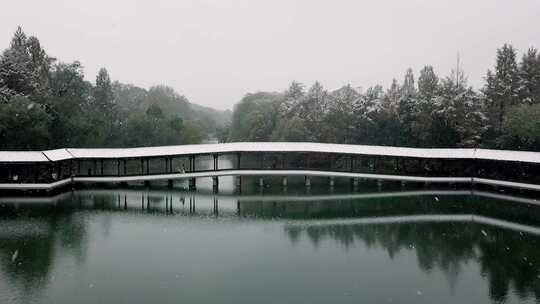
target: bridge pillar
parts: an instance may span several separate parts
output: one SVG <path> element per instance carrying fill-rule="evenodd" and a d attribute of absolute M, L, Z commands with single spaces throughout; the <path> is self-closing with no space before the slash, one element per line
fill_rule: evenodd
<path fill-rule="evenodd" d="M 213 164 L 214 170 L 215 171 L 217 171 L 219 169 L 218 164 L 218 156 L 219 155 L 215 154 L 213 156 L 214 166 Z"/>
<path fill-rule="evenodd" d="M 189 190 L 196 190 L 196 178 L 190 178 L 188 184 L 189 184 L 188 186 Z"/>
<path fill-rule="evenodd" d="M 213 191 L 214 192 L 218 192 L 219 186 L 219 180 L 217 176 L 213 176 L 215 177 L 212 177 Z"/>
<path fill-rule="evenodd" d="M 242 177 L 240 176 L 236 176 L 235 179 L 235 183 L 237 192 L 240 192 L 241 190 L 242 181 Z"/>

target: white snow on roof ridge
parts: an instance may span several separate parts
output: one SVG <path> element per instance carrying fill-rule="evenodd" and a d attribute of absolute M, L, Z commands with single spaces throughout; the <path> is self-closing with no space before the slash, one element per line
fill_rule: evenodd
<path fill-rule="evenodd" d="M 40 151 L 0 151 L 0 163 L 3 162 L 47 162 L 50 160 Z"/>
<path fill-rule="evenodd" d="M 242 152 L 311 152 L 334 153 L 407 157 L 422 158 L 467 159 L 500 160 L 540 163 L 540 152 L 483 149 L 473 148 L 422 148 L 364 145 L 299 142 L 234 142 L 236 143 L 202 144 L 124 148 L 67 148 L 42 151 L 0 151 L 0 162 L 22 162 L 57 161 L 81 158 L 125 158 L 178 156 L 185 155 Z"/>

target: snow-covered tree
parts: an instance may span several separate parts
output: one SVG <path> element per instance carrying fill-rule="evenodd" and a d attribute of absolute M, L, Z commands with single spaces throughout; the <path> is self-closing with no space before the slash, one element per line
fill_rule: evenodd
<path fill-rule="evenodd" d="M 21 27 L 18 27 L 13 37 L 9 48 L 4 51 L 0 58 L 0 102 L 8 102 L 13 96 L 26 96 L 39 101 L 47 94 L 49 78 L 49 70 L 54 59 L 50 58 L 41 47 L 39 41 L 36 37 L 27 38 Z"/>
<path fill-rule="evenodd" d="M 519 100 L 519 85 L 518 66 L 516 62 L 516 51 L 511 45 L 505 44 L 503 47 L 497 50 L 497 56 L 496 60 L 495 73 L 488 71 L 486 79 L 486 87 L 483 89 L 487 99 L 489 110 L 489 116 L 495 134 L 500 135 L 503 131 L 504 120 L 507 109 L 511 106 L 518 104 Z"/>
<path fill-rule="evenodd" d="M 304 97 L 305 93 L 304 85 L 296 81 L 293 81 L 285 92 L 283 101 L 282 101 L 279 109 L 280 115 L 290 117 L 294 116 L 297 107 L 303 97 Z"/>
<path fill-rule="evenodd" d="M 432 99 L 438 92 L 439 84 L 439 80 L 437 76 L 434 71 L 433 66 L 427 65 L 420 71 L 420 75 L 418 79 L 418 85 L 419 97 L 428 100 Z"/>
<path fill-rule="evenodd" d="M 452 70 L 451 75 L 442 81 L 440 96 L 436 98 L 436 106 L 434 121 L 436 127 L 432 131 L 437 138 L 436 142 L 442 146 L 475 147 L 479 145 L 482 139 L 482 136 L 486 131 L 488 127 L 488 120 L 486 116 L 483 101 L 467 83 L 467 79 L 458 61 L 456 68 Z"/>
<path fill-rule="evenodd" d="M 346 85 L 339 89 L 331 92 L 328 104 L 328 112 L 325 119 L 326 127 L 332 129 L 331 136 L 325 140 L 340 143 L 351 143 L 354 131 L 355 131 L 355 116 L 358 115 L 358 107 L 362 104 L 361 96 L 358 90 L 354 88 L 350 85 Z"/>
<path fill-rule="evenodd" d="M 398 104 L 398 116 L 402 127 L 401 129 L 402 133 L 401 136 L 404 140 L 404 145 L 416 145 L 416 140 L 414 140 L 413 132 L 415 120 L 417 114 L 418 108 L 417 109 L 418 104 L 413 71 L 410 67 L 406 72 L 403 83 L 401 87 L 401 95 Z"/>
<path fill-rule="evenodd" d="M 401 97 L 411 97 L 416 95 L 415 80 L 413 71 L 410 67 L 406 72 L 404 79 L 403 84 L 401 87 Z"/>
<path fill-rule="evenodd" d="M 523 56 L 519 68 L 519 95 L 521 103 L 530 104 L 536 104 L 540 103 L 540 55 L 535 48 L 530 48 Z"/>

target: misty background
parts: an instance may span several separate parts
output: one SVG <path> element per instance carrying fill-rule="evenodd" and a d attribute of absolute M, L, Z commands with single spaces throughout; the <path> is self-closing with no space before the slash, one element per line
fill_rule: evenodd
<path fill-rule="evenodd" d="M 539 24 L 540 0 L 507 1 L 503 0 L 460 0 L 306 1 L 256 1 L 250 0 L 228 1 L 179 1 L 167 0 L 145 1 L 75 1 L 71 0 L 33 1 L 11 1 L 0 10 L 0 49 L 6 49 L 18 25 L 22 25 L 28 34 L 37 36 L 50 55 L 66 62 L 78 60 L 83 64 L 86 79 L 93 82 L 99 69 L 105 65 L 113 79 L 147 88 L 159 84 L 169 85 L 195 103 L 222 109 L 231 109 L 247 92 L 264 91 L 284 91 L 293 79 L 306 84 L 319 80 L 326 88 L 336 89 L 349 82 L 351 86 L 366 88 L 377 83 L 389 88 L 392 77 L 401 80 L 407 68 L 411 67 L 417 73 L 426 64 L 432 65 L 437 73 L 445 75 L 455 66 L 457 53 L 461 58 L 461 64 L 472 86 L 478 89 L 482 86 L 486 72 L 495 63 L 495 50 L 505 43 L 510 43 L 519 51 L 518 57 L 531 46 L 540 45 Z"/>

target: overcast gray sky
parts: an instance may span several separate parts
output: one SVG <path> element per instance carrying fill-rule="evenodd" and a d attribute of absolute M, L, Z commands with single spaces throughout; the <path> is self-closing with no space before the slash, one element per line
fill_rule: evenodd
<path fill-rule="evenodd" d="M 87 79 L 94 81 L 98 68 L 106 66 L 113 79 L 147 88 L 155 84 L 168 84 L 193 102 L 222 109 L 230 108 L 246 93 L 260 90 L 281 91 L 294 79 L 309 85 L 317 79 L 329 90 L 348 83 L 365 88 L 375 84 L 389 85 L 393 77 L 401 81 L 407 67 L 413 67 L 416 76 L 423 65 L 432 64 L 439 75 L 447 75 L 455 62 L 458 51 L 471 84 L 477 87 L 482 83 L 486 70 L 494 65 L 496 49 L 506 42 L 513 44 L 521 52 L 532 46 L 540 47 L 540 0 L 339 0 L 327 1 L 305 0 L 156 0 L 148 1 L 126 0 L 17 0 L 4 2 L 0 11 L 0 48 L 6 48 L 17 25 L 22 25 L 27 34 L 37 35 L 49 54 L 67 62 L 79 59 L 84 66 Z"/>

